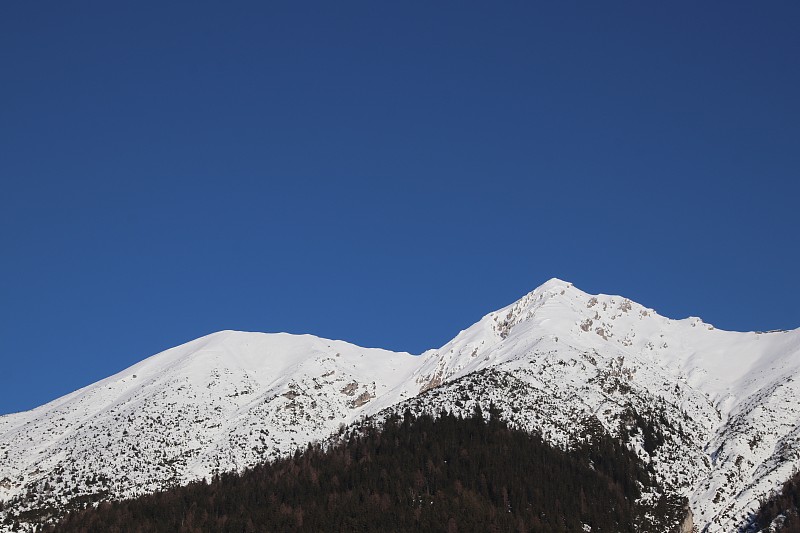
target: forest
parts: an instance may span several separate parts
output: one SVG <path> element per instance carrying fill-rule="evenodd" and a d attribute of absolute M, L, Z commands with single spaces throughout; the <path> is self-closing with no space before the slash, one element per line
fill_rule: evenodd
<path fill-rule="evenodd" d="M 800 533 L 800 471 L 784 483 L 779 494 L 765 500 L 753 518 L 751 530 L 759 531 L 773 525 L 775 533 Z"/>
<path fill-rule="evenodd" d="M 66 533 L 158 533 L 322 531 L 388 531 L 605 532 L 637 532 L 664 529 L 664 523 L 677 524 L 685 513 L 685 500 L 663 498 L 646 509 L 636 505 L 643 488 L 654 486 L 652 478 L 636 456 L 619 441 L 603 433 L 588 436 L 568 453 L 549 446 L 538 436 L 509 428 L 501 419 L 499 411 L 492 406 L 486 416 L 478 407 L 472 415 L 463 419 L 444 412 L 439 416 L 392 415 L 382 424 L 367 425 L 341 435 L 336 443 L 325 447 L 316 444 L 285 458 L 237 473 L 223 474 L 170 490 L 125 501 L 103 503 L 96 507 L 70 513 L 58 524 L 47 526 L 39 531 Z"/>

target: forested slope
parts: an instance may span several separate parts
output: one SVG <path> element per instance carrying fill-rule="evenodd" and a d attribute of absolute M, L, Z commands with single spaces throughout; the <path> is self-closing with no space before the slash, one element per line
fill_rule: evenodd
<path fill-rule="evenodd" d="M 146 532 L 365 531 L 554 531 L 629 532 L 666 529 L 644 522 L 645 511 L 662 523 L 675 523 L 685 511 L 683 502 L 661 502 L 647 508 L 636 505 L 641 486 L 653 482 L 634 454 L 609 437 L 600 435 L 588 438 L 581 447 L 566 454 L 546 444 L 538 437 L 507 428 L 494 409 L 488 417 L 478 411 L 466 420 L 444 413 L 439 417 L 392 417 L 380 428 L 367 425 L 356 432 L 343 434 L 338 443 L 326 449 L 313 445 L 291 457 L 260 465 L 239 474 L 228 474 L 172 490 L 74 513 L 46 532 Z"/>
<path fill-rule="evenodd" d="M 757 531 L 765 530 L 771 526 L 773 531 L 783 533 L 800 533 L 800 472 L 796 474 L 784 484 L 780 493 L 764 501 L 753 519 L 752 530 Z"/>

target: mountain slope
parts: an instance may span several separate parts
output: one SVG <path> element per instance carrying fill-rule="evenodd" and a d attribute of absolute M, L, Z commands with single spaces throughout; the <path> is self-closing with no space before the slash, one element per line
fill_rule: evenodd
<path fill-rule="evenodd" d="M 652 509 L 639 505 L 640 483 L 648 486 L 652 479 L 632 452 L 608 436 L 566 452 L 554 449 L 533 434 L 509 430 L 493 412 L 462 418 L 452 416 L 392 417 L 379 427 L 366 424 L 327 447 L 313 446 L 299 454 L 257 466 L 240 474 L 225 474 L 209 483 L 198 483 L 74 513 L 51 530 L 61 533 L 99 531 L 164 533 L 206 531 L 235 533 L 263 531 L 334 532 L 503 531 L 585 531 L 615 533 L 642 531 L 639 518 Z M 664 508 L 660 528 L 679 519 Z M 675 509 L 681 517 L 686 511 L 681 505 Z"/>
<path fill-rule="evenodd" d="M 712 531 L 734 530 L 767 492 L 779 487 L 800 464 L 800 332 L 742 333 L 721 331 L 695 317 L 675 321 L 620 296 L 588 295 L 568 283 L 553 279 L 509 306 L 489 314 L 441 348 L 416 356 L 365 348 L 309 336 L 231 332 L 216 333 L 152 357 L 116 375 L 29 412 L 0 417 L 0 499 L 19 511 L 64 507 L 69 501 L 129 496 L 280 456 L 368 416 L 404 408 L 437 413 L 442 409 L 467 412 L 476 405 L 494 401 L 513 425 L 542 435 L 547 441 L 567 449 L 597 430 L 622 439 L 646 461 L 666 491 L 689 498 L 695 523 Z"/>
<path fill-rule="evenodd" d="M 312 440 L 324 438 L 342 424 L 349 424 L 364 411 L 375 411 L 413 392 L 404 386 L 417 359 L 408 354 L 360 348 L 344 342 L 320 339 L 315 337 L 226 331 L 213 334 L 154 356 L 104 380 L 31 411 L 0 418 L 0 502 L 32 491 L 45 494 L 46 502 L 59 506 L 88 495 L 123 497 L 146 492 L 250 465 L 266 458 L 282 455 Z"/>

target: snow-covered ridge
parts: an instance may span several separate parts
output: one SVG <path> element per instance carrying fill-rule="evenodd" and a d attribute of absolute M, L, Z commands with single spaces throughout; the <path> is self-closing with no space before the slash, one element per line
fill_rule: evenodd
<path fill-rule="evenodd" d="M 528 345 L 559 337 L 588 349 L 602 350 L 612 347 L 625 353 L 642 357 L 651 363 L 661 366 L 711 397 L 726 414 L 741 399 L 760 389 L 779 372 L 796 373 L 800 367 L 800 330 L 767 332 L 735 332 L 720 330 L 696 317 L 677 320 L 662 317 L 654 311 L 623 297 L 610 295 L 590 295 L 561 280 L 552 279 L 514 303 L 487 315 L 438 350 L 426 352 L 427 367 L 434 366 L 448 376 L 457 376 L 519 356 Z"/>
<path fill-rule="evenodd" d="M 733 530 L 760 497 L 779 486 L 800 463 L 800 330 L 766 333 L 721 331 L 695 317 L 674 321 L 621 296 L 586 294 L 568 283 L 554 278 L 512 304 L 487 315 L 440 348 L 415 356 L 304 335 L 272 334 L 225 331 L 212 334 L 152 356 L 119 373 L 28 412 L 0 416 L 0 499 L 17 509 L 62 507 L 74 498 L 93 494 L 100 498 L 128 496 L 250 465 L 326 437 L 337 429 L 404 401 L 432 411 L 462 408 L 466 382 L 484 398 L 491 398 L 516 425 L 540 432 L 558 446 L 568 446 L 586 420 L 597 420 L 609 433 L 623 435 L 656 470 L 664 485 L 689 497 L 696 523 L 712 532 Z M 633 413 L 652 418 L 662 433 L 655 446 L 632 421 Z M 42 503 L 19 501 L 29 490 L 42 495 Z"/>

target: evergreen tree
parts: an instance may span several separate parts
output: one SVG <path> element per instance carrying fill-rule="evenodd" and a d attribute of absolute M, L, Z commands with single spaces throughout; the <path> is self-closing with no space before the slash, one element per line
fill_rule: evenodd
<path fill-rule="evenodd" d="M 400 417 L 390 417 L 381 428 L 366 426 L 361 430 L 342 433 L 339 443 L 324 450 L 318 445 L 310 445 L 289 457 L 254 467 L 240 474 L 228 473 L 163 492 L 72 513 L 47 532 L 177 532 L 328 531 L 549 531 L 580 532 L 589 524 L 593 533 L 641 531 L 637 525 L 646 510 L 636 507 L 641 485 L 652 486 L 652 480 L 634 453 L 603 433 L 568 453 L 545 444 L 540 437 L 507 428 L 494 404 L 488 410 L 488 420 L 477 405 L 472 417 L 463 420 L 443 411 L 437 419 L 426 415 L 415 418 L 408 410 Z M 682 517 L 665 512 L 665 522 L 675 523 Z"/>

